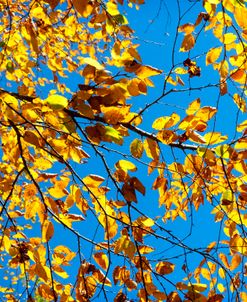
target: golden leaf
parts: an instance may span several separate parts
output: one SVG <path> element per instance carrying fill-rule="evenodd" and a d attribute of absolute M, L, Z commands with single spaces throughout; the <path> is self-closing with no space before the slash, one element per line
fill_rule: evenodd
<path fill-rule="evenodd" d="M 219 58 L 222 51 L 222 47 L 219 47 L 215 48 L 211 48 L 208 52 L 206 58 L 206 65 L 212 64 L 213 63 Z"/>
<path fill-rule="evenodd" d="M 141 79 L 144 79 L 149 77 L 152 76 L 158 75 L 162 73 L 162 70 L 160 70 L 150 66 L 141 65 L 135 72 L 137 76 Z"/>
<path fill-rule="evenodd" d="M 47 220 L 45 220 L 42 225 L 42 242 L 47 242 L 53 237 L 54 233 L 54 227 L 51 221 Z"/>
<path fill-rule="evenodd" d="M 200 108 L 200 104 L 201 104 L 200 98 L 198 98 L 196 99 L 190 103 L 186 111 L 187 116 L 188 115 L 192 115 L 197 112 Z"/>

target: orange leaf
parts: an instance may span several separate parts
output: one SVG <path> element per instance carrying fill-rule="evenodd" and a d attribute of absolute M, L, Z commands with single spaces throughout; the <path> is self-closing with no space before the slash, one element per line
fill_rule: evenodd
<path fill-rule="evenodd" d="M 193 48 L 195 43 L 195 39 L 193 35 L 191 34 L 189 34 L 185 36 L 180 49 L 181 52 L 186 52 Z"/>
<path fill-rule="evenodd" d="M 95 253 L 93 256 L 94 259 L 99 266 L 105 270 L 107 270 L 108 266 L 109 266 L 109 262 L 108 258 L 106 254 L 102 252 L 97 252 L 99 253 Z"/>
<path fill-rule="evenodd" d="M 92 13 L 93 7 L 89 2 L 88 0 L 72 0 L 74 8 L 75 8 L 78 13 L 82 16 L 86 18 Z"/>
<path fill-rule="evenodd" d="M 242 260 L 242 257 L 238 254 L 234 254 L 231 261 L 230 270 L 232 271 L 236 269 L 238 267 Z"/>
<path fill-rule="evenodd" d="M 172 273 L 174 271 L 175 265 L 173 263 L 165 261 L 161 261 L 163 262 L 159 262 L 156 266 L 156 270 L 158 274 L 164 275 Z"/>

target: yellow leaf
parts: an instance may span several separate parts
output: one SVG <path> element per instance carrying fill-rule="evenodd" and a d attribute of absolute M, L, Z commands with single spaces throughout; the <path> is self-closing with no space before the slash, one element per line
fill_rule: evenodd
<path fill-rule="evenodd" d="M 225 279 L 226 275 L 225 274 L 225 270 L 221 267 L 218 269 L 218 273 L 221 279 Z"/>
<path fill-rule="evenodd" d="M 237 38 L 237 36 L 235 34 L 231 33 L 226 33 L 226 35 L 225 33 L 221 39 L 221 43 L 222 41 L 225 45 L 233 43 Z"/>
<path fill-rule="evenodd" d="M 209 132 L 204 135 L 204 139 L 207 145 L 208 144 L 217 144 L 222 142 L 223 141 L 227 140 L 229 138 L 226 136 L 222 136 L 221 133 L 217 132 Z"/>
<path fill-rule="evenodd" d="M 67 107 L 68 105 L 68 101 L 65 97 L 55 94 L 50 96 L 45 100 L 45 101 L 51 109 L 57 110 L 61 110 Z"/>
<path fill-rule="evenodd" d="M 138 223 L 139 224 L 140 224 L 146 227 L 150 227 L 154 225 L 154 220 L 150 218 L 144 217 L 140 217 L 137 219 Z"/>
<path fill-rule="evenodd" d="M 247 293 L 246 292 L 242 292 L 241 291 L 240 296 L 242 300 L 243 301 L 247 301 Z"/>
<path fill-rule="evenodd" d="M 116 163 L 115 167 L 116 165 L 116 168 L 120 169 L 126 172 L 131 171 L 133 172 L 137 170 L 136 166 L 131 162 L 126 160 L 120 160 Z"/>
<path fill-rule="evenodd" d="M 111 16 L 119 15 L 120 14 L 118 8 L 117 4 L 114 3 L 109 1 L 106 5 L 107 11 Z"/>
<path fill-rule="evenodd" d="M 189 34 L 185 36 L 182 43 L 180 50 L 182 52 L 186 52 L 190 50 L 194 47 L 195 41 L 195 39 L 193 35 L 191 34 Z"/>
<path fill-rule="evenodd" d="M 166 261 L 161 261 L 163 262 L 159 262 L 156 266 L 156 272 L 161 275 L 164 275 L 172 273 L 174 271 L 175 265 L 173 263 Z"/>
<path fill-rule="evenodd" d="M 158 118 L 153 122 L 152 127 L 153 128 L 157 130 L 161 130 L 165 128 L 169 128 L 172 127 L 179 122 L 180 118 L 178 114 L 174 113 L 170 116 L 167 116 Z"/>
<path fill-rule="evenodd" d="M 154 248 L 149 246 L 144 245 L 139 247 L 139 252 L 142 254 L 148 254 L 154 251 Z"/>
<path fill-rule="evenodd" d="M 199 110 L 200 106 L 201 103 L 200 98 L 198 98 L 196 99 L 190 103 L 186 111 L 187 116 L 188 115 L 192 115 Z"/>
<path fill-rule="evenodd" d="M 220 56 L 222 49 L 222 47 L 216 47 L 218 48 L 213 48 L 208 51 L 206 58 L 206 65 L 208 65 L 214 63 Z"/>
<path fill-rule="evenodd" d="M 233 95 L 233 99 L 235 103 L 242 112 L 246 112 L 247 111 L 246 107 L 246 103 L 245 99 L 240 96 L 240 95 L 236 93 Z"/>
<path fill-rule="evenodd" d="M 109 266 L 109 262 L 108 258 L 106 254 L 102 252 L 97 252 L 99 253 L 95 253 L 93 256 L 93 257 L 96 262 L 102 269 L 107 270 L 108 266 Z"/>
<path fill-rule="evenodd" d="M 228 189 L 224 191 L 221 197 L 221 201 L 222 205 L 228 205 L 232 204 L 235 200 L 235 197 L 233 193 L 230 189 Z"/>
<path fill-rule="evenodd" d="M 187 74 L 188 72 L 186 69 L 181 67 L 177 67 L 176 69 L 175 67 L 174 73 L 179 74 Z"/>
<path fill-rule="evenodd" d="M 98 175 L 91 174 L 89 175 L 84 178 L 83 177 L 83 182 L 87 187 L 91 188 L 95 188 L 99 187 L 104 181 L 106 179 Z"/>
<path fill-rule="evenodd" d="M 45 220 L 42 225 L 42 242 L 47 242 L 53 237 L 54 233 L 54 227 L 51 221 L 47 220 Z"/>
<path fill-rule="evenodd" d="M 141 140 L 136 138 L 136 139 L 133 140 L 130 145 L 130 150 L 132 155 L 136 158 L 141 158 L 144 150 L 143 144 Z"/>
<path fill-rule="evenodd" d="M 208 269 L 203 267 L 201 269 L 201 274 L 205 279 L 210 280 L 211 280 L 212 275 Z"/>
<path fill-rule="evenodd" d="M 235 146 L 235 149 L 247 149 L 247 140 L 245 139 L 241 139 L 235 144 L 234 148 Z"/>
<path fill-rule="evenodd" d="M 216 4 L 216 5 L 220 3 L 222 1 L 220 0 L 207 0 L 208 2 L 212 4 Z"/>
<path fill-rule="evenodd" d="M 157 69 L 153 67 L 146 65 L 147 66 L 143 65 L 139 67 L 135 72 L 137 76 L 141 79 L 144 79 L 149 77 L 152 76 L 158 75 L 162 73 L 162 70 Z"/>
<path fill-rule="evenodd" d="M 233 151 L 233 148 L 230 146 L 226 144 L 222 144 L 224 145 L 220 145 L 215 148 L 215 154 L 219 156 L 220 157 L 227 159 L 230 158 L 231 155 Z"/>
<path fill-rule="evenodd" d="M 144 144 L 143 144 L 145 152 L 146 152 L 147 157 L 148 157 L 154 160 L 158 160 L 159 158 L 160 151 L 158 145 L 156 141 L 152 140 L 149 138 L 148 138 L 144 140 Z"/>
<path fill-rule="evenodd" d="M 218 289 L 220 293 L 224 292 L 226 289 L 222 283 L 218 283 L 217 286 Z"/>
<path fill-rule="evenodd" d="M 247 128 L 247 120 L 244 121 L 237 126 L 237 131 L 240 132 L 241 132 Z"/>
<path fill-rule="evenodd" d="M 88 57 L 84 58 L 83 58 L 82 62 L 85 64 L 87 64 L 94 67 L 98 70 L 104 70 L 104 67 L 99 63 L 98 62 L 98 61 L 92 58 Z"/>

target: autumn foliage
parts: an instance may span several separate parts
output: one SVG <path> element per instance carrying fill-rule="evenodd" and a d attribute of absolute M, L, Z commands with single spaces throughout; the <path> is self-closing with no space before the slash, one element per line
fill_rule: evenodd
<path fill-rule="evenodd" d="M 0 108 L 1 159 L 0 166 L 0 276 L 0 301 L 59 301 L 63 302 L 82 301 L 167 301 L 171 302 L 190 301 L 201 302 L 246 301 L 247 255 L 247 164 L 246 74 L 247 64 L 247 9 L 244 0 L 166 1 L 168 10 L 171 4 L 177 19 L 177 27 L 173 28 L 169 67 L 151 66 L 140 57 L 142 40 L 137 43 L 136 32 L 127 16 L 130 10 L 142 23 L 141 7 L 146 5 L 143 0 L 0 0 L 0 69 L 1 73 Z M 233 123 L 223 125 L 229 116 L 233 118 Z M 183 1 L 190 8 L 183 11 Z M 157 98 L 151 96 L 155 88 Z M 178 96 L 183 101 L 176 104 Z M 202 231 L 204 223 L 208 227 Z"/>

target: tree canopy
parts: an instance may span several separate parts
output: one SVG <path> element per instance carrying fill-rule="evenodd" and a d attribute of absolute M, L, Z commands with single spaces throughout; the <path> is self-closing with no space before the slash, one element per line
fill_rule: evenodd
<path fill-rule="evenodd" d="M 0 301 L 59 301 L 63 302 L 84 301 L 168 301 L 172 302 L 189 301 L 201 302 L 246 301 L 247 253 L 247 164 L 246 74 L 247 64 L 247 8 L 244 0 L 178 0 L 174 1 L 124 0 L 0 0 L 0 134 L 1 138 L 0 185 L 0 274 Z M 162 31 L 163 41 L 145 40 L 145 34 L 139 32 L 134 26 L 144 27 L 147 23 L 143 9 L 158 5 L 149 26 L 154 26 L 156 34 Z M 168 18 L 167 36 L 156 22 L 165 25 Z M 144 43 L 148 51 L 142 51 Z"/>

